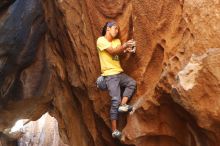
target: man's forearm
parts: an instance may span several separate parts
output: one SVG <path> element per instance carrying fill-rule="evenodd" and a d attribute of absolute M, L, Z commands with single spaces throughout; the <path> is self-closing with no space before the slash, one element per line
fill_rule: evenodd
<path fill-rule="evenodd" d="M 116 48 L 114 53 L 112 54 L 117 55 L 118 55 L 122 53 L 122 51 L 123 53 L 125 49 L 126 51 L 126 47 L 122 45 L 120 46 L 119 46 Z"/>
<path fill-rule="evenodd" d="M 112 55 L 113 56 L 117 55 L 121 53 L 127 48 L 126 45 L 122 45 L 115 48 L 110 47 L 112 48 L 108 48 L 106 49 L 108 53 Z"/>

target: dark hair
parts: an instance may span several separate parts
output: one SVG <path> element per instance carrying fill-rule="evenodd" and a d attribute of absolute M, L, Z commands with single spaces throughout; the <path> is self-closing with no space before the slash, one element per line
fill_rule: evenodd
<path fill-rule="evenodd" d="M 105 36 L 106 35 L 107 27 L 111 27 L 116 24 L 118 24 L 114 21 L 109 21 L 108 23 L 107 21 L 102 29 L 102 36 Z M 121 37 L 120 36 L 120 31 L 119 31 L 116 37 L 117 38 Z"/>
<path fill-rule="evenodd" d="M 102 34 L 101 32 L 102 36 L 105 36 L 107 29 L 108 22 L 107 21 L 102 29 Z"/>

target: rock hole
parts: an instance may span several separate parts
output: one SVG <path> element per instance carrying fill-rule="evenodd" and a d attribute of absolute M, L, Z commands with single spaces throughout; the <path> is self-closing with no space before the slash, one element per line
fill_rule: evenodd
<path fill-rule="evenodd" d="M 38 120 L 34 121 L 30 121 L 29 119 L 21 119 L 16 122 L 12 128 L 8 129 L 7 128 L 4 132 L 5 137 L 9 137 L 12 142 L 14 143 L 9 146 L 20 146 L 39 145 L 44 145 L 63 146 L 69 146 L 66 144 L 64 144 L 59 135 L 58 124 L 57 120 L 53 117 L 51 116 L 47 113 L 43 114 Z M 0 140 L 0 146 L 1 144 L 1 138 Z"/>

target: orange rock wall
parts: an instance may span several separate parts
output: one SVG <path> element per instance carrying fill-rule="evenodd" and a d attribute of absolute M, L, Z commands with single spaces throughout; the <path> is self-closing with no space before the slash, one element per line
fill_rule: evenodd
<path fill-rule="evenodd" d="M 218 24 L 220 17 L 220 3 L 215 0 L 150 0 L 146 1 L 140 0 L 122 0 L 114 1 L 92 0 L 59 0 L 55 1 L 42 1 L 38 5 L 42 10 L 36 19 L 30 19 L 31 15 L 26 18 L 35 23 L 27 23 L 29 36 L 37 37 L 33 32 L 39 32 L 33 27 L 37 21 L 38 27 L 46 25 L 38 40 L 28 39 L 22 43 L 37 42 L 36 47 L 28 47 L 24 45 L 16 49 L 16 52 L 24 52 L 15 54 L 18 59 L 14 59 L 7 48 L 7 39 L 0 39 L 1 49 L 7 52 L 2 56 L 11 56 L 11 62 L 5 62 L 12 66 L 20 60 L 24 63 L 29 55 L 34 56 L 29 63 L 10 70 L 5 69 L 4 80 L 2 77 L 0 86 L 4 93 L 0 99 L 2 101 L 0 113 L 0 131 L 10 126 L 20 118 L 28 118 L 32 120 L 36 120 L 47 111 L 58 120 L 60 133 L 63 141 L 71 146 L 120 146 L 124 145 L 147 146 L 218 146 L 220 137 L 219 126 L 218 96 L 220 97 L 219 87 L 220 73 L 219 68 L 220 28 Z M 100 69 L 96 46 L 96 40 L 99 36 L 103 25 L 108 20 L 116 20 L 120 27 L 120 37 L 123 42 L 132 38 L 136 40 L 137 44 L 136 54 L 126 54 L 121 57 L 121 63 L 126 73 L 134 78 L 138 82 L 137 92 L 130 102 L 136 109 L 134 113 L 121 115 L 119 121 L 119 127 L 123 132 L 123 138 L 121 142 L 111 138 L 110 121 L 109 117 L 110 99 L 107 92 L 99 91 L 95 85 L 95 80 L 100 73 Z M 16 14 L 5 16 L 8 11 L 22 2 L 18 0 L 2 11 L 4 17 L 0 17 L 0 21 L 7 25 L 5 18 L 9 18 Z M 8 30 L 0 25 L 0 35 L 3 36 L 3 30 Z M 27 55 L 22 55 L 29 50 L 36 50 Z M 18 19 L 22 21 L 22 16 L 17 13 Z M 30 3 L 26 8 L 32 8 Z M 34 3 L 38 0 L 30 0 Z M 39 18 L 43 21 L 39 24 Z M 7 26 L 13 27 L 13 23 Z"/>

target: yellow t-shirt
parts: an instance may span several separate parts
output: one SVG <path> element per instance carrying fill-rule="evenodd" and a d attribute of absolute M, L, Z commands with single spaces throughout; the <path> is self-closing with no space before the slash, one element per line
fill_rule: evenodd
<path fill-rule="evenodd" d="M 99 56 L 101 67 L 102 76 L 106 76 L 118 74 L 118 73 L 123 72 L 123 69 L 121 67 L 119 57 L 118 55 L 112 56 L 104 49 L 110 48 L 108 47 L 116 48 L 116 47 L 121 45 L 121 43 L 120 39 L 113 39 L 112 42 L 109 42 L 104 36 L 97 38 L 97 45 Z"/>

